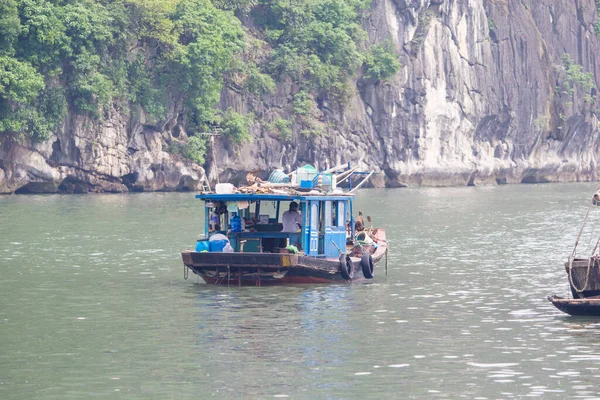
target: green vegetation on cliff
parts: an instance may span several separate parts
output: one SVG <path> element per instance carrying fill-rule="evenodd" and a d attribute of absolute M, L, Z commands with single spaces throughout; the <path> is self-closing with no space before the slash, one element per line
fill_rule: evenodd
<path fill-rule="evenodd" d="M 594 23 L 594 32 L 596 37 L 599 38 L 600 38 L 600 17 L 597 17 L 596 21 Z M 597 15 L 600 16 L 600 0 L 596 0 L 596 7 Z"/>
<path fill-rule="evenodd" d="M 314 90 L 322 90 L 338 93 L 346 91 L 345 78 L 359 67 L 364 59 L 359 48 L 359 42 L 367 37 L 360 25 L 361 14 L 370 5 L 370 0 L 325 0 L 305 1 L 265 0 L 262 7 L 255 9 L 255 20 L 264 27 L 265 35 L 274 50 L 270 56 L 269 69 L 276 77 L 290 77 L 305 89 Z"/>
<path fill-rule="evenodd" d="M 583 101 L 587 104 L 592 104 L 594 100 L 591 94 L 593 89 L 596 89 L 594 78 L 594 75 L 590 72 L 583 72 L 583 66 L 576 63 L 572 60 L 568 54 L 564 54 L 562 57 L 563 66 L 566 74 L 566 78 L 562 86 L 562 92 L 573 98 L 575 91 L 575 87 L 578 87 L 581 91 L 583 95 Z"/>
<path fill-rule="evenodd" d="M 238 143 L 251 140 L 250 129 L 253 116 L 242 116 L 231 110 L 223 112 L 216 109 L 224 83 L 234 84 L 247 93 L 258 96 L 275 91 L 275 80 L 291 79 L 301 90 L 293 99 L 293 109 L 305 117 L 313 105 L 314 95 L 325 94 L 340 102 L 350 94 L 349 77 L 358 77 L 363 64 L 368 78 L 383 79 L 391 77 L 400 67 L 390 45 L 375 46 L 372 51 L 365 48 L 366 34 L 360 24 L 372 0 L 47 0 L 3 0 L 0 5 L 0 136 L 27 137 L 35 141 L 44 140 L 57 130 L 68 112 L 103 120 L 115 109 L 123 113 L 140 106 L 151 119 L 162 122 L 175 112 L 184 111 L 186 131 L 191 136 L 211 127 L 220 126 L 225 134 Z M 178 149 L 178 153 L 198 161 L 203 160 L 206 143 L 194 138 L 187 149 Z M 289 137 L 290 125 L 279 123 L 278 129 L 283 137 Z M 253 21 L 251 32 L 242 26 L 240 19 Z"/>
<path fill-rule="evenodd" d="M 216 114 L 214 106 L 218 102 L 224 75 L 229 69 L 233 55 L 242 48 L 244 35 L 240 21 L 229 12 L 219 10 L 208 0 L 52 0 L 10 0 L 2 6 L 4 14 L 0 26 L 0 131 L 26 134 L 35 139 L 46 139 L 61 121 L 68 107 L 74 112 L 100 118 L 110 110 L 111 103 L 139 105 L 154 118 L 164 118 L 170 107 L 169 100 L 182 93 L 190 123 L 199 127 L 214 121 Z"/>

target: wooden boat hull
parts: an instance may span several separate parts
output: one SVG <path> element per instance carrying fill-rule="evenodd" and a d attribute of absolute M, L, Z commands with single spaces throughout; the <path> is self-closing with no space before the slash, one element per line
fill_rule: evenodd
<path fill-rule="evenodd" d="M 600 295 L 600 259 L 593 257 L 594 258 L 578 259 L 574 259 L 572 263 L 565 263 L 565 269 L 568 275 L 570 274 L 569 282 L 573 298 L 588 298 Z"/>
<path fill-rule="evenodd" d="M 185 251 L 181 254 L 187 273 L 187 267 L 195 274 L 201 277 L 206 283 L 220 285 L 255 286 L 306 283 L 346 283 L 368 279 L 364 275 L 360 257 L 350 257 L 352 267 L 350 273 L 351 279 L 345 279 L 342 270 L 339 259 L 309 257 L 302 255 L 286 253 L 234 253 Z M 382 242 L 371 255 L 374 264 L 380 261 L 387 252 L 387 242 Z"/>
<path fill-rule="evenodd" d="M 217 272 L 209 269 L 199 269 L 189 268 L 195 273 L 201 277 L 205 282 L 209 284 L 233 286 L 263 286 L 293 284 L 341 283 L 345 283 L 349 282 L 343 278 L 339 272 L 329 271 L 321 271 L 300 266 L 296 266 L 276 271 L 270 271 L 265 268 L 245 268 L 237 269 L 233 268 L 227 269 L 221 269 Z M 352 281 L 364 279 L 363 274 L 356 271 Z"/>
<path fill-rule="evenodd" d="M 600 298 L 588 298 L 568 299 L 555 296 L 549 296 L 548 299 L 556 308 L 570 315 L 577 316 L 600 316 Z"/>

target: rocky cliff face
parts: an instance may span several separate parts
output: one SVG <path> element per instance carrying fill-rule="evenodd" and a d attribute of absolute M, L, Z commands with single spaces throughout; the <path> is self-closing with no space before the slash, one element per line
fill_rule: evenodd
<path fill-rule="evenodd" d="M 164 151 L 166 143 L 179 140 L 171 135 L 177 124 L 175 119 L 158 126 L 145 120 L 143 112 L 125 114 L 114 109 L 100 122 L 88 117 L 69 114 L 62 127 L 52 139 L 40 144 L 28 146 L 7 142 L 0 149 L 0 193 L 45 193 L 64 192 L 68 193 L 152 191 L 196 190 L 204 176 L 204 168 Z"/>
<path fill-rule="evenodd" d="M 375 0 L 366 28 L 372 41 L 377 42 L 392 39 L 403 66 L 394 79 L 388 82 L 356 81 L 357 93 L 347 106 L 340 110 L 331 109 L 325 100 L 320 107 L 322 121 L 335 122 L 328 135 L 287 144 L 276 142 L 265 133 L 236 158 L 231 151 L 223 155 L 221 169 L 234 170 L 238 161 L 248 168 L 251 161 L 259 159 L 263 165 L 281 165 L 289 169 L 303 161 L 322 162 L 327 159 L 333 164 L 350 161 L 381 173 L 371 181 L 378 186 L 433 185 L 470 185 L 504 183 L 596 180 L 599 133 L 598 114 L 600 110 L 595 88 L 579 88 L 577 82 L 567 80 L 563 59 L 565 55 L 595 77 L 595 83 L 600 79 L 600 41 L 595 37 L 593 25 L 598 17 L 594 0 L 569 1 L 555 0 L 528 2 L 517 0 L 441 0 L 433 1 Z M 278 93 L 271 107 L 257 110 L 264 119 L 274 109 L 283 109 L 292 93 Z M 224 99 L 224 105 L 233 106 L 243 102 L 230 92 Z M 561 87 L 573 87 L 573 94 L 566 93 Z"/>
<path fill-rule="evenodd" d="M 323 128 L 322 135 L 306 137 L 296 134 L 284 141 L 268 130 L 268 123 L 278 117 L 290 118 L 290 101 L 297 88 L 286 82 L 279 83 L 276 93 L 258 99 L 227 89 L 223 91 L 220 107 L 256 113 L 252 143 L 236 147 L 225 139 L 215 141 L 215 156 L 208 159 L 208 176 L 215 179 L 218 169 L 221 179 L 241 179 L 250 169 L 294 168 L 305 163 L 336 165 L 346 161 L 380 173 L 370 180 L 376 186 L 437 185 L 466 185 L 563 181 L 586 181 L 600 179 L 597 167 L 600 138 L 598 87 L 600 80 L 600 41 L 593 32 L 598 17 L 595 0 L 374 0 L 365 27 L 372 42 L 392 41 L 403 67 L 391 81 L 355 80 L 356 92 L 343 107 L 327 98 L 317 98 L 316 118 Z M 5 145 L 0 152 L 0 191 L 85 191 L 164 190 L 195 190 L 204 171 L 163 151 L 165 141 L 172 141 L 177 119 L 161 126 L 148 124 L 140 117 L 115 111 L 99 126 L 80 116 L 71 116 L 53 140 L 31 148 Z M 593 87 L 578 81 L 585 72 L 593 75 Z"/>

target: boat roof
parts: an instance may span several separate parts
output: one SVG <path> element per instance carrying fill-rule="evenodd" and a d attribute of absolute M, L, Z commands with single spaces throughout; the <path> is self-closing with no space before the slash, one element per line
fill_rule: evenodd
<path fill-rule="evenodd" d="M 291 201 L 295 200 L 300 201 L 308 201 L 343 200 L 354 200 L 354 194 L 345 193 L 335 194 L 325 194 L 321 193 L 317 194 L 279 194 L 257 193 L 256 194 L 248 193 L 220 194 L 207 193 L 203 194 L 197 194 L 195 198 L 210 201 Z"/>

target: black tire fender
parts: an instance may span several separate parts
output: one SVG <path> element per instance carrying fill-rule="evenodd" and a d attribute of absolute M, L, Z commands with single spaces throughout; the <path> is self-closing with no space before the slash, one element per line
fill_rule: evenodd
<path fill-rule="evenodd" d="M 339 259 L 340 261 L 340 273 L 343 279 L 348 280 L 352 280 L 354 275 L 353 263 L 349 255 L 345 254 L 341 254 Z"/>
<path fill-rule="evenodd" d="M 364 277 L 368 279 L 373 279 L 374 277 L 374 263 L 371 255 L 369 254 L 364 254 L 361 258 L 361 266 Z"/>

